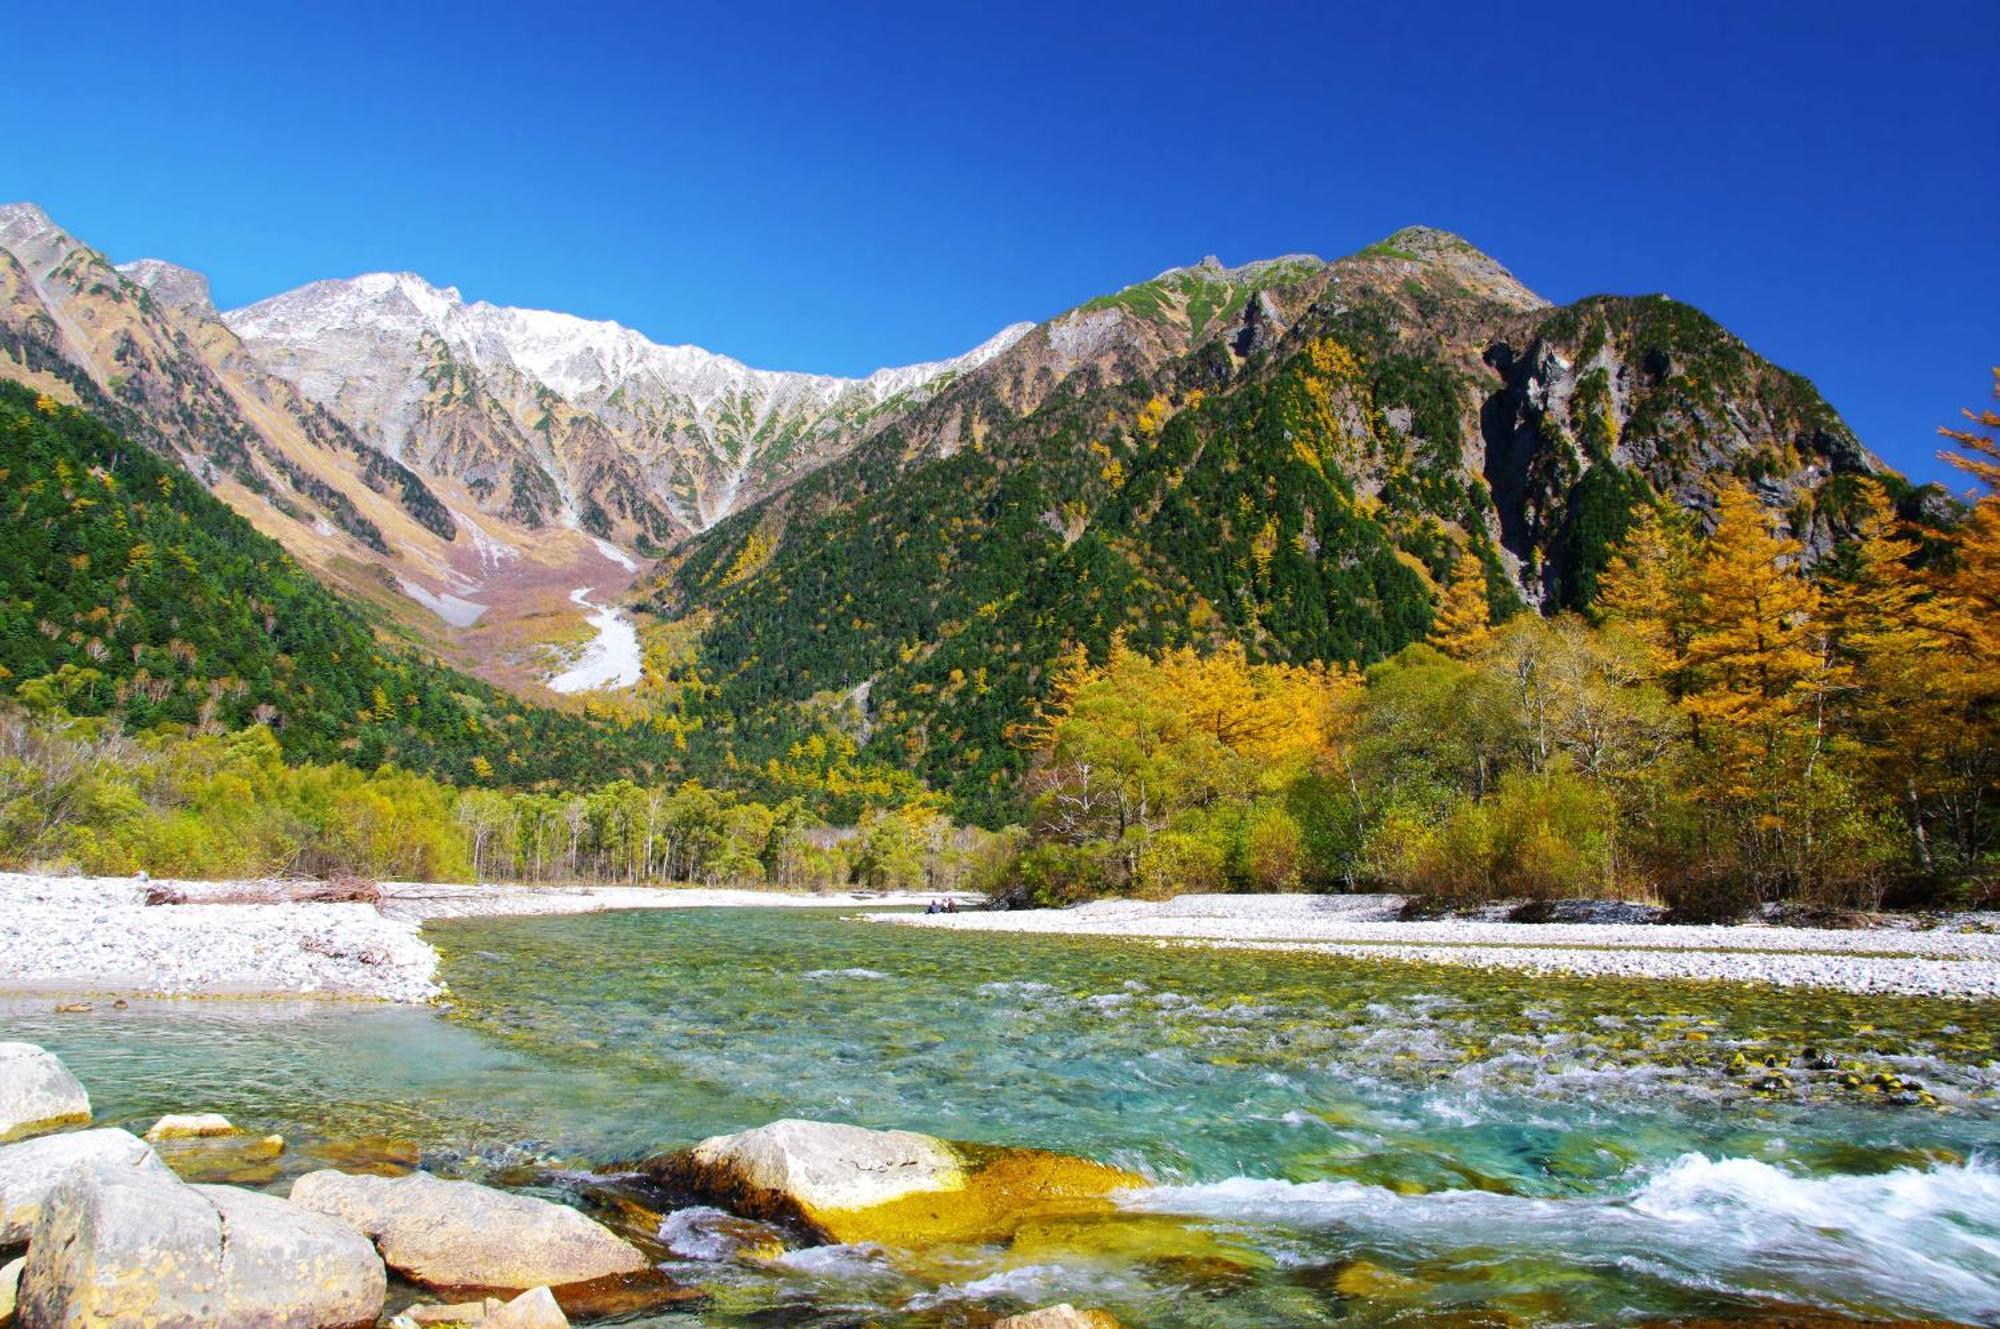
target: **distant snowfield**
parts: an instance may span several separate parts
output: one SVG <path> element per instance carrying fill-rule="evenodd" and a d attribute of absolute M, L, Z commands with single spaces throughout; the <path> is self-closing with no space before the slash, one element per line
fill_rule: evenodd
<path fill-rule="evenodd" d="M 598 634 L 572 666 L 547 680 L 553 691 L 568 694 L 587 691 L 627 688 L 636 685 L 641 677 L 642 660 L 636 624 L 619 606 L 595 604 L 588 599 L 593 587 L 578 587 L 568 598 L 588 611 L 587 618 Z"/>

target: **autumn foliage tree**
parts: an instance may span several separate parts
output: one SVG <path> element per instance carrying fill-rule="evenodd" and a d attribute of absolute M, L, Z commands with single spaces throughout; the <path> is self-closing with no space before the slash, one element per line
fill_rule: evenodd
<path fill-rule="evenodd" d="M 1484 568 L 1477 556 L 1469 550 L 1457 558 L 1437 612 L 1429 639 L 1434 646 L 1455 659 L 1471 659 L 1489 646 L 1494 638 L 1486 589 Z"/>

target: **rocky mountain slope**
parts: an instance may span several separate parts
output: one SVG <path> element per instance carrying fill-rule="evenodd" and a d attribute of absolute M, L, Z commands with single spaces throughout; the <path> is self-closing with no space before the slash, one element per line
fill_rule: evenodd
<path fill-rule="evenodd" d="M 660 567 L 654 606 L 694 641 L 679 667 L 713 716 L 707 733 L 738 764 L 780 759 L 791 739 L 829 714 L 868 736 L 868 752 L 912 767 L 971 806 L 1003 807 L 1025 756 L 1009 735 L 1047 689 L 1052 661 L 1077 644 L 1100 653 L 1118 631 L 1144 647 L 1240 640 L 1261 660 L 1370 662 L 1423 635 L 1450 567 L 1468 549 L 1483 562 L 1493 611 L 1584 606 L 1635 505 L 1653 494 L 1703 509 L 1711 475 L 1748 477 L 1816 555 L 1832 547 L 1858 476 L 1888 475 L 1805 380 L 1772 366 L 1698 311 L 1661 297 L 1596 297 L 1556 309 L 1459 237 L 1415 227 L 1332 264 L 1299 257 L 1233 270 L 1208 262 L 1091 302 L 1040 327 L 852 452 L 680 546 Z"/>
<path fill-rule="evenodd" d="M 581 591 L 604 603 L 629 588 L 644 560 L 830 458 L 1006 349 L 1029 325 L 1009 329 L 962 357 L 850 379 L 755 370 L 696 347 L 662 347 L 619 325 L 466 301 L 406 273 L 321 282 L 227 314 L 217 313 L 203 276 L 156 258 L 115 265 L 27 203 L 0 207 L 0 373 L 95 412 L 126 434 L 182 461 L 201 481 L 322 575 L 485 678 L 531 691 L 554 672 L 545 641 L 573 639 L 582 628 Z"/>
<path fill-rule="evenodd" d="M 1333 262 L 1302 254 L 1230 268 L 1210 258 L 1000 334 L 962 357 L 851 379 L 760 371 L 696 348 L 660 346 L 618 325 L 474 302 L 405 273 L 323 282 L 219 315 L 200 276 L 154 259 L 115 267 L 25 205 L 0 210 L 0 373 L 87 407 L 187 466 L 303 561 L 497 681 L 523 688 L 549 676 L 536 642 L 577 632 L 581 605 L 603 605 L 636 584 L 660 621 L 652 702 L 684 712 L 674 729 L 722 768 L 760 768 L 832 718 L 882 759 L 917 771 L 974 807 L 1004 805 L 1024 758 L 1009 734 L 1047 689 L 1052 661 L 1078 644 L 1100 652 L 1116 632 L 1146 646 L 1239 640 L 1260 659 L 1371 661 L 1424 634 L 1448 569 L 1467 550 L 1482 561 L 1493 612 L 1584 606 L 1635 505 L 1657 495 L 1699 511 L 1718 472 L 1748 478 L 1816 558 L 1834 545 L 1861 476 L 1890 476 L 1806 380 L 1773 366 L 1698 311 L 1660 296 L 1590 298 L 1556 308 L 1460 237 L 1415 227 Z"/>
<path fill-rule="evenodd" d="M 660 747 L 644 733 L 539 708 L 440 665 L 425 653 L 382 641 L 373 625 L 175 463 L 48 393 L 0 381 L 0 641 L 0 690 L 30 711 L 113 717 L 135 732 L 169 724 L 220 732 L 255 723 L 270 724 L 284 752 L 295 758 L 348 762 L 365 771 L 386 763 L 466 782 L 475 778 L 527 785 L 548 780 L 576 782 L 652 774 Z M 140 795 L 127 788 L 124 814 L 136 813 Z M 253 758 L 258 746 L 231 748 Z"/>

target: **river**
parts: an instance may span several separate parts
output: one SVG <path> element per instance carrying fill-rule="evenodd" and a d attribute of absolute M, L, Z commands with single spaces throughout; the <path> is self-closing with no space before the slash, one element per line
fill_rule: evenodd
<path fill-rule="evenodd" d="M 791 1114 L 1065 1150 L 1137 1168 L 1159 1184 L 1128 1197 L 1120 1216 L 1001 1247 L 908 1253 L 826 1247 L 757 1267 L 677 1257 L 669 1271 L 712 1292 L 702 1312 L 643 1321 L 663 1325 L 951 1325 L 1057 1300 L 1107 1307 L 1133 1326 L 1246 1326 L 1337 1319 L 1356 1324 L 1638 1323 L 1676 1317 L 1749 1318 L 1796 1306 L 1855 1315 L 1992 1322 L 2000 1307 L 2000 1016 L 1990 1004 L 1554 978 L 1054 937 L 964 936 L 856 924 L 812 911 L 714 910 L 433 923 L 456 1005 L 447 1010 L 226 1002 L 148 1003 L 72 1016 L 17 1001 L 0 1010 L 8 1035 L 51 1046 L 91 1088 L 103 1122 L 142 1127 L 165 1110 L 214 1110 L 293 1142 L 274 1184 L 312 1165 L 389 1159 L 565 1195 L 579 1170 Z"/>

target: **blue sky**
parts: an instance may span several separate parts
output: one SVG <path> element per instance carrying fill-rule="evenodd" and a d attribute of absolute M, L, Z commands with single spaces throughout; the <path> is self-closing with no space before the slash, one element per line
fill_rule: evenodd
<path fill-rule="evenodd" d="M 0 196 L 31 199 L 113 258 L 163 256 L 209 273 L 221 304 L 240 304 L 316 278 L 406 268 L 480 298 L 617 319 L 665 342 L 695 342 L 762 366 L 848 373 L 951 354 L 1016 319 L 1041 317 L 1210 252 L 1231 263 L 1297 250 L 1336 256 L 1418 221 L 1460 232 L 1558 302 L 1597 292 L 1662 291 L 1703 307 L 1779 363 L 1812 376 L 1873 448 L 1920 478 L 1941 478 L 1934 427 L 1985 399 L 2000 352 L 1998 3 L 1577 5 L 1102 4 L 731 6 L 428 4 L 79 4 L 59 23 L 17 32 L 0 101 L 8 126 Z"/>

